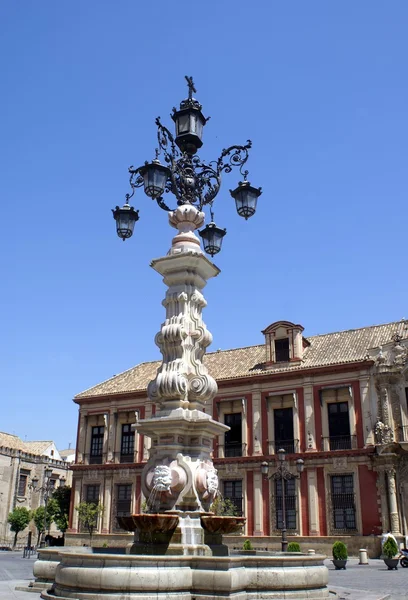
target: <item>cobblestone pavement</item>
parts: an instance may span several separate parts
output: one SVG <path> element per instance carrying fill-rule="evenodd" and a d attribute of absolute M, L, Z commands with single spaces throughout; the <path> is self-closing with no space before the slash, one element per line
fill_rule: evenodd
<path fill-rule="evenodd" d="M 329 571 L 329 589 L 338 593 L 339 600 L 408 600 L 408 570 L 399 567 L 397 571 L 389 571 L 382 560 L 370 560 L 370 564 L 366 566 L 359 566 L 357 559 L 348 559 L 347 571 L 336 571 L 330 561 L 325 561 Z M 36 593 L 29 593 L 22 591 L 15 591 L 15 586 L 26 586 L 33 579 L 32 570 L 36 556 L 29 559 L 22 559 L 22 552 L 0 552 L 0 600 L 39 600 L 40 596 Z"/>

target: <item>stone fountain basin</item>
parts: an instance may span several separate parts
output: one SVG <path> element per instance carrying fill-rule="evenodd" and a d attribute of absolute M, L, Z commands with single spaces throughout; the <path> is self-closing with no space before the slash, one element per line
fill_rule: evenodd
<path fill-rule="evenodd" d="M 122 517 L 117 517 L 118 524 L 123 529 L 130 532 L 138 531 L 146 533 L 162 533 L 171 531 L 177 528 L 179 520 L 178 515 L 170 514 L 155 514 L 144 513 L 140 514 L 136 514 Z"/>
<path fill-rule="evenodd" d="M 236 557 L 146 556 L 78 554 L 60 552 L 60 563 L 57 567 L 53 592 L 44 591 L 40 596 L 45 600 L 68 598 L 78 600 L 155 600 L 159 597 L 169 600 L 213 600 L 226 599 L 255 600 L 260 598 L 275 599 L 302 599 L 314 600 L 329 599 L 327 567 L 323 563 L 325 556 L 317 555 L 289 555 Z"/>
<path fill-rule="evenodd" d="M 201 524 L 204 530 L 213 534 L 229 534 L 241 532 L 246 522 L 246 517 L 225 516 L 207 515 L 201 515 Z"/>

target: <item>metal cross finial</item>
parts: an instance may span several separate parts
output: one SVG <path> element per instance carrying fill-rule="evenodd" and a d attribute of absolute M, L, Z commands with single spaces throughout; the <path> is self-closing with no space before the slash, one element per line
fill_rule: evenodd
<path fill-rule="evenodd" d="M 186 81 L 187 81 L 189 92 L 189 99 L 192 99 L 193 92 L 196 93 L 197 93 L 197 91 L 194 85 L 193 78 L 192 76 L 185 76 Z"/>

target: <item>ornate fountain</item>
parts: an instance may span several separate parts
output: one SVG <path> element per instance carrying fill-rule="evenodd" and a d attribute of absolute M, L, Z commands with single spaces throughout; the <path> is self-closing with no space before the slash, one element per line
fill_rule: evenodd
<path fill-rule="evenodd" d="M 218 492 L 218 476 L 211 457 L 214 438 L 228 430 L 227 426 L 214 420 L 206 410 L 217 393 L 217 383 L 207 371 L 202 359 L 213 338 L 202 320 L 202 311 L 206 304 L 202 291 L 208 280 L 221 272 L 202 252 L 196 230 L 204 224 L 203 205 L 211 206 L 220 186 L 222 171 L 230 172 L 233 165 L 242 167 L 247 161 L 249 144 L 225 149 L 214 166 L 201 163 L 194 155 L 202 143 L 198 133 L 205 123 L 199 103 L 192 98 L 193 83 L 189 77 L 189 97 L 173 115 L 178 133 L 176 140 L 158 120 L 160 146 L 169 166 L 165 167 L 156 161 L 138 169 L 130 169 L 133 190 L 143 184 L 147 193 L 169 212 L 169 224 L 178 230 L 167 255 L 152 261 L 151 266 L 162 276 L 167 289 L 163 303 L 167 315 L 155 339 L 163 358 L 155 378 L 148 385 L 148 397 L 159 408 L 154 416 L 138 421 L 135 427 L 139 433 L 151 438 L 150 455 L 142 473 L 142 491 L 148 503 L 148 512 L 121 518 L 120 526 L 136 535 L 127 555 L 119 555 L 61 552 L 52 590 L 41 595 L 43 599 L 60 598 L 120 600 L 145 599 L 209 600 L 239 596 L 240 600 L 263 597 L 268 598 L 288 598 L 328 599 L 327 572 L 321 555 L 229 556 L 227 546 L 222 543 L 222 534 L 241 531 L 245 518 L 215 516 L 208 511 Z M 256 199 L 261 194 L 246 181 L 247 170 L 243 182 L 231 193 L 236 200 L 238 213 L 247 218 L 255 212 Z M 127 203 L 114 211 L 118 234 L 123 240 L 130 236 L 139 215 Z M 214 254 L 219 250 L 224 233 L 211 222 L 200 234 L 209 253 Z M 178 207 L 169 211 L 161 196 L 167 186 L 178 198 Z M 180 119 L 186 115 L 197 120 L 189 133 L 181 132 Z M 177 152 L 174 142 L 181 148 L 181 156 L 176 160 Z M 165 170 L 165 176 L 160 188 L 159 179 Z M 228 155 L 231 162 L 223 162 Z"/>

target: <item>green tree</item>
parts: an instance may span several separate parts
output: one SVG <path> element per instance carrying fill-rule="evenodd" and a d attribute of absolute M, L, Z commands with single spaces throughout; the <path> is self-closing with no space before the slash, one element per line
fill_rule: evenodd
<path fill-rule="evenodd" d="M 99 516 L 103 513 L 103 505 L 91 502 L 82 502 L 74 508 L 78 513 L 79 522 L 88 532 L 90 536 L 90 545 L 92 545 L 92 537 L 95 530 L 97 526 Z"/>
<path fill-rule="evenodd" d="M 217 496 L 210 507 L 210 511 L 214 513 L 217 516 L 238 516 L 238 510 L 236 506 L 232 500 L 228 498 L 222 498 L 221 496 Z"/>
<path fill-rule="evenodd" d="M 67 486 L 61 486 L 56 489 L 52 495 L 52 500 L 57 503 L 57 508 L 54 514 L 54 521 L 60 531 L 64 534 L 68 527 L 69 518 L 69 514 L 71 494 L 71 487 Z"/>
<path fill-rule="evenodd" d="M 45 524 L 48 531 L 51 525 L 56 519 L 55 515 L 57 514 L 58 510 L 58 503 L 52 498 L 50 498 L 47 503 L 46 520 L 46 524 L 44 519 L 45 513 L 45 506 L 41 506 L 33 511 L 32 516 L 34 522 L 37 529 L 37 546 L 39 545 L 40 539 L 42 533 L 46 533 L 45 528 Z"/>
<path fill-rule="evenodd" d="M 13 511 L 9 513 L 8 518 L 8 522 L 10 525 L 10 529 L 15 533 L 13 545 L 13 549 L 16 546 L 18 533 L 24 530 L 28 525 L 31 519 L 31 514 L 29 510 L 25 507 L 16 507 Z"/>

